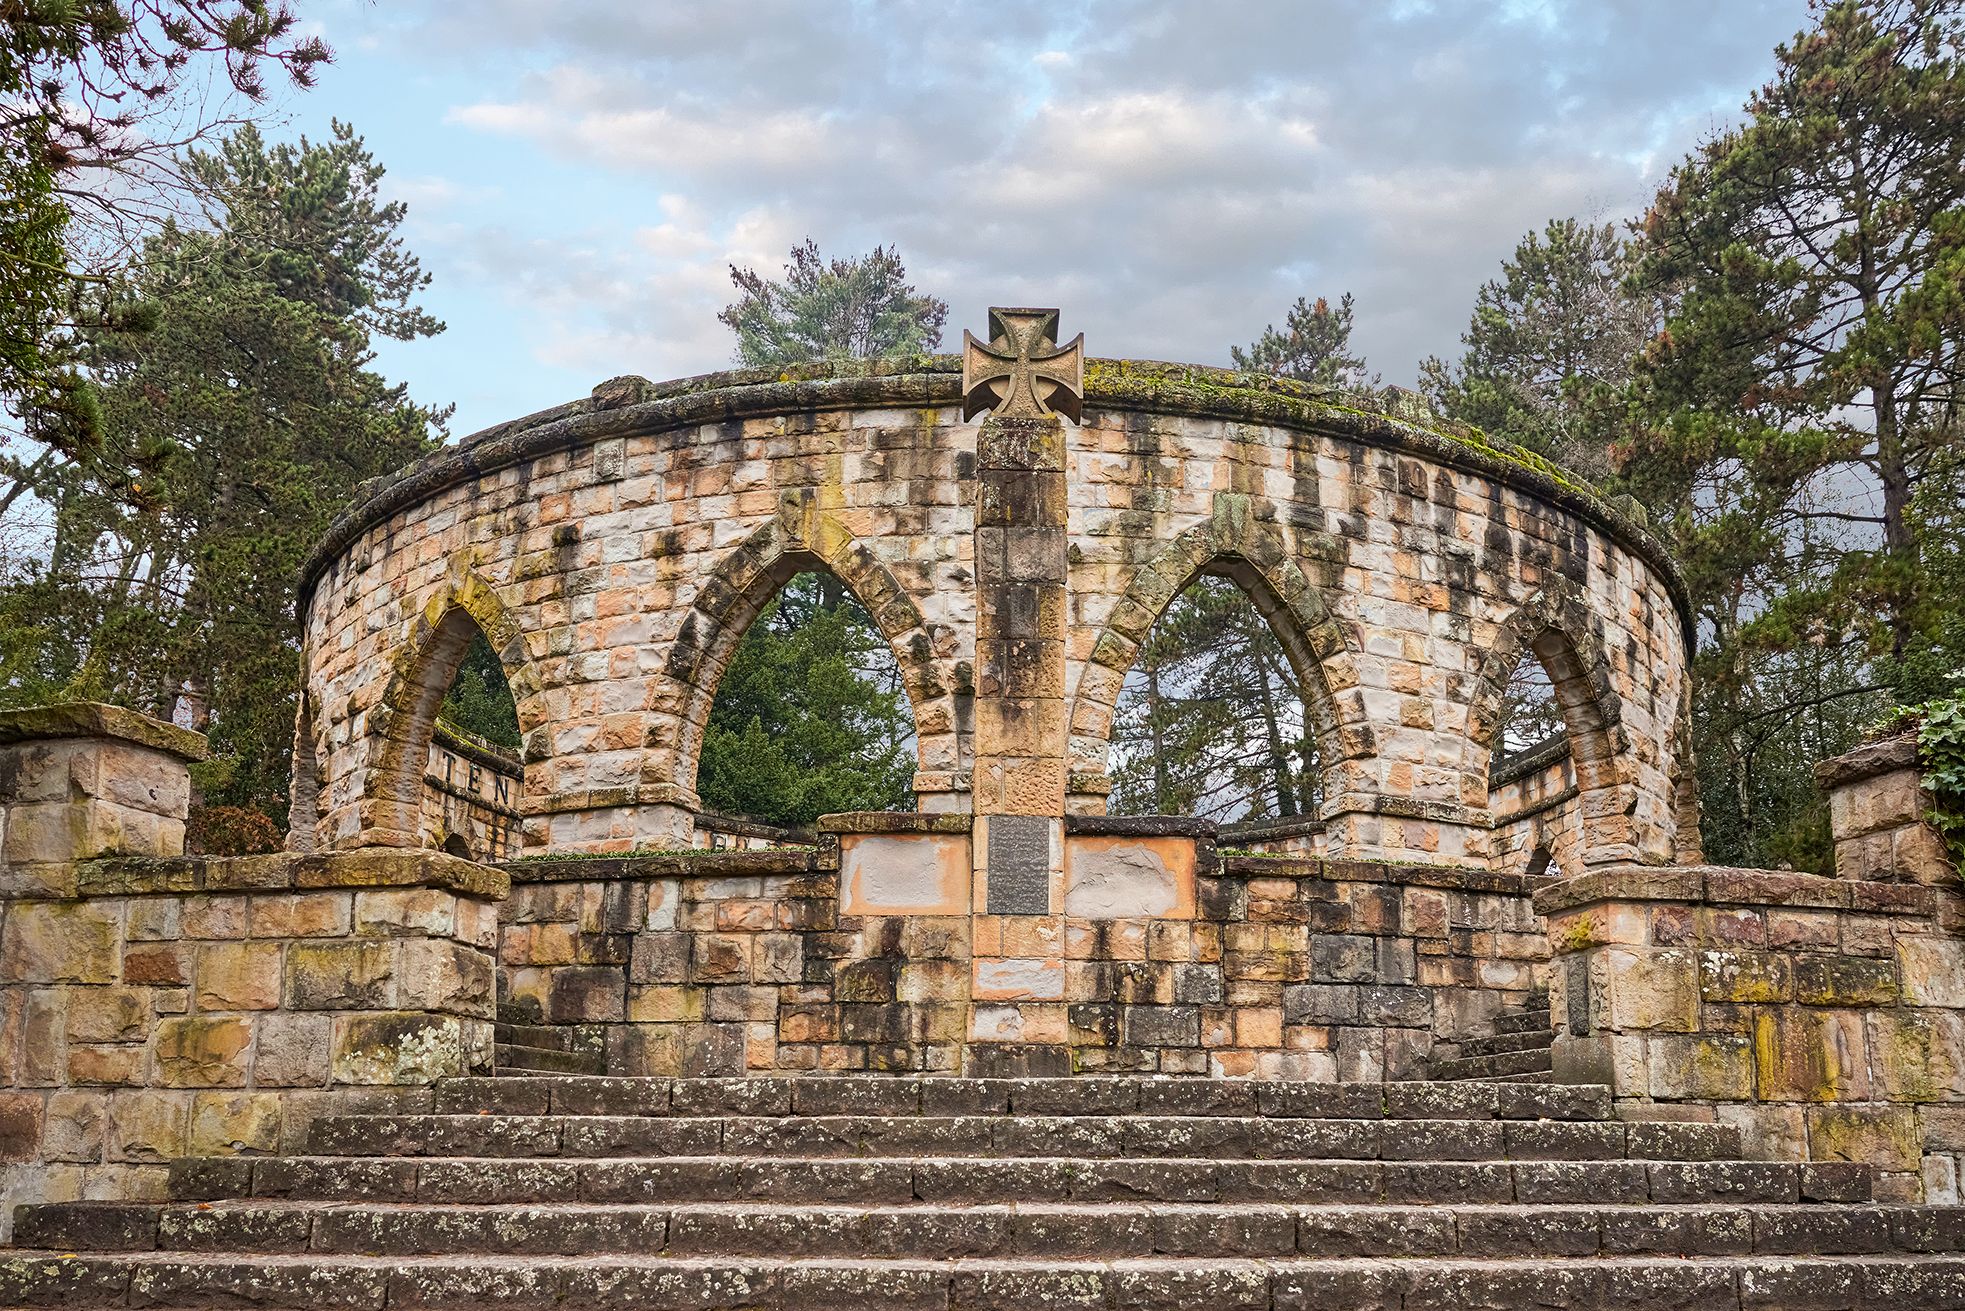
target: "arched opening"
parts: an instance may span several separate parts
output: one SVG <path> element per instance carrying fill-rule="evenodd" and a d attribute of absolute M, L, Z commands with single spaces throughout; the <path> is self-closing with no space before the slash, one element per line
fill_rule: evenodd
<path fill-rule="evenodd" d="M 1536 875 L 1574 874 L 1604 858 L 1618 835 L 1605 831 L 1621 812 L 1615 801 L 1619 785 L 1610 730 L 1615 719 L 1568 633 L 1526 609 L 1492 652 L 1475 721 L 1477 743 L 1486 755 L 1488 809 L 1494 833 L 1490 857 L 1497 868 Z"/>
<path fill-rule="evenodd" d="M 1324 734 L 1328 729 L 1328 709 L 1305 697 L 1305 663 L 1316 660 L 1304 642 L 1285 642 L 1294 631 L 1278 622 L 1279 606 L 1247 562 L 1225 557 L 1209 562 L 1172 598 L 1144 636 L 1118 697 L 1112 722 L 1109 811 L 1119 815 L 1162 814 L 1192 815 L 1235 826 L 1291 821 L 1314 828 L 1324 796 Z"/>
<path fill-rule="evenodd" d="M 472 859 L 496 862 L 520 854 L 520 800 L 523 790 L 522 738 L 517 703 L 503 660 L 473 615 L 461 605 L 452 605 L 434 627 L 426 627 L 414 653 L 399 668 L 375 717 L 381 734 L 364 801 L 365 837 L 392 845 L 435 847 Z"/>
<path fill-rule="evenodd" d="M 696 790 L 704 809 L 696 825 L 715 842 L 720 819 L 792 829 L 809 825 L 822 814 L 856 810 L 912 810 L 916 723 L 901 666 L 875 618 L 846 584 L 830 571 L 808 570 L 791 575 L 757 611 L 716 676 L 696 764 Z"/>

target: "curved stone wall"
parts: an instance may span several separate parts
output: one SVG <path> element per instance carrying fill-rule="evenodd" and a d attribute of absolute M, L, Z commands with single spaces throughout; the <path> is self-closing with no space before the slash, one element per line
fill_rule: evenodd
<path fill-rule="evenodd" d="M 828 568 L 854 590 L 894 647 L 918 724 L 920 808 L 966 811 L 978 712 L 1000 690 L 977 672 L 977 428 L 960 418 L 956 361 L 934 358 L 713 375 L 666 384 L 616 378 L 584 400 L 485 431 L 363 492 L 309 563 L 302 585 L 306 680 L 295 814 L 322 847 L 427 844 L 418 791 L 435 710 L 475 626 L 504 660 L 525 736 L 524 839 L 528 852 L 687 846 L 698 744 L 720 674 L 752 618 L 794 572 Z M 1487 765 L 1503 686 L 1525 652 L 1548 665 L 1573 742 L 1579 863 L 1673 859 L 1697 826 L 1681 788 L 1687 679 L 1684 595 L 1662 550 L 1642 529 L 1551 464 L 1418 412 L 1397 414 L 1278 379 L 1174 365 L 1091 361 L 1081 425 L 1065 427 L 1064 555 L 1064 613 L 1030 620 L 1063 636 L 1070 811 L 1102 811 L 1112 709 L 1139 642 L 1163 607 L 1200 571 L 1235 578 L 1268 616 L 1297 668 L 1326 762 L 1327 844 L 1333 856 L 1483 864 L 1493 851 Z"/>

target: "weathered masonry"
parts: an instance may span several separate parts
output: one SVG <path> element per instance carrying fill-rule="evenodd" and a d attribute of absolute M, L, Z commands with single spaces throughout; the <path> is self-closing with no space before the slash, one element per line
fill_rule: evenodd
<path fill-rule="evenodd" d="M 1686 616 L 1670 563 L 1642 526 L 1545 461 L 1427 416 L 1362 409 L 1363 402 L 1263 376 L 1072 356 L 1083 380 L 1078 423 L 1051 408 L 1061 384 L 1035 374 L 1044 396 L 967 421 L 959 362 L 945 357 L 718 375 L 665 384 L 617 378 L 582 401 L 483 432 L 364 493 L 309 564 L 303 586 L 306 682 L 295 821 L 319 849 L 440 844 L 420 791 L 435 710 L 473 632 L 488 634 L 515 690 L 525 741 L 521 820 L 527 854 L 691 846 L 699 739 L 723 669 L 754 615 L 795 571 L 830 570 L 865 604 L 893 645 L 919 727 L 916 790 L 921 811 L 1012 815 L 993 841 L 1038 843 L 1032 819 L 1102 813 L 1112 711 L 1140 639 L 1175 594 L 1201 572 L 1232 577 L 1267 615 L 1296 665 L 1327 766 L 1324 846 L 1333 857 L 1521 869 L 1537 858 L 1566 874 L 1625 860 L 1668 861 L 1696 854 L 1685 762 Z M 1488 768 L 1506 675 L 1530 651 L 1548 668 L 1569 729 L 1556 851 L 1496 828 Z M 1012 328 L 1042 357 L 1047 325 L 1006 314 L 995 337 L 1016 364 Z"/>
<path fill-rule="evenodd" d="M 28 1253 L 0 1261 L 0 1304 L 918 1306 L 1165 1306 L 1907 1307 L 1957 1305 L 1965 1263 L 1965 901 L 1906 738 L 1872 744 L 1821 768 L 1836 842 L 1836 877 L 1704 866 L 1686 756 L 1686 609 L 1669 561 L 1637 521 L 1555 467 L 1424 413 L 1241 373 L 1087 358 L 1047 310 L 1000 310 L 963 356 L 603 384 L 589 399 L 487 431 L 362 493 L 307 567 L 290 851 L 232 860 L 183 853 L 196 735 L 107 706 L 0 712 L 0 1173 Z M 795 836 L 703 812 L 693 788 L 705 718 L 736 645 L 777 588 L 800 570 L 831 571 L 864 603 L 895 651 L 918 727 L 917 809 L 829 816 Z M 1264 613 L 1295 665 L 1326 772 L 1322 815 L 1246 828 L 1105 814 L 1111 718 L 1134 654 L 1158 614 L 1199 573 L 1233 579 Z M 439 726 L 443 694 L 479 632 L 505 665 L 525 740 L 519 760 Z M 1496 762 L 1503 688 L 1524 657 L 1546 670 L 1567 732 Z"/>

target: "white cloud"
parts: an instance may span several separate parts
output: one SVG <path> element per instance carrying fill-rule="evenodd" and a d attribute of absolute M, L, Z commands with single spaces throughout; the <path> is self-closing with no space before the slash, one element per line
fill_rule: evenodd
<path fill-rule="evenodd" d="M 1007 0 L 992 5 L 725 0 L 716 5 L 600 0 L 564 5 L 488 0 L 404 18 L 412 44 L 456 61 L 458 94 L 446 119 L 467 151 L 497 161 L 504 197 L 445 194 L 438 179 L 412 180 L 401 193 L 449 218 L 477 208 L 483 228 L 446 229 L 451 273 L 499 290 L 538 361 L 592 374 L 692 372 L 728 361 L 729 337 L 713 315 L 730 298 L 729 264 L 775 268 L 807 233 L 834 255 L 897 242 L 918 283 L 952 300 L 951 331 L 976 326 L 989 303 L 1058 303 L 1096 351 L 1219 361 L 1302 295 L 1358 293 L 1358 343 L 1392 381 L 1409 380 L 1420 356 L 1453 348 L 1479 285 L 1523 233 L 1563 214 L 1618 219 L 1640 209 L 1660 171 L 1731 114 L 1771 61 L 1771 46 L 1805 20 L 1804 0 L 1517 0 L 1503 6 L 1446 3 L 1369 6 L 1318 0 L 1090 0 L 1080 7 Z"/>

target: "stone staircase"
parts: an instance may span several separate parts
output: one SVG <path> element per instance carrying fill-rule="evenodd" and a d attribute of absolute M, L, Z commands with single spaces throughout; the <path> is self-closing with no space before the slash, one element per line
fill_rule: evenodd
<path fill-rule="evenodd" d="M 605 1073 L 604 1051 L 588 1049 L 581 1041 L 578 1031 L 569 1026 L 531 1024 L 501 1014 L 494 1026 L 494 1070 L 505 1073 L 551 1073 L 597 1075 Z"/>
<path fill-rule="evenodd" d="M 1604 1088 L 1487 1082 L 1338 1085 L 1144 1077 L 665 1079 L 517 1075 L 444 1081 L 402 1113 L 327 1117 L 313 1124 L 309 1156 L 189 1159 L 172 1165 L 170 1201 L 37 1204 L 18 1208 L 15 1250 L 0 1258 L 0 1306 L 382 1308 L 388 1307 L 923 1308 L 1167 1308 L 1254 1311 L 1696 1308 L 1965 1308 L 1965 1208 L 1872 1205 L 1866 1166 L 1739 1161 L 1735 1130 L 1711 1124 L 1617 1122 Z"/>
<path fill-rule="evenodd" d="M 1546 1081 L 1552 1069 L 1553 1028 L 1547 993 L 1532 995 L 1525 1004 L 1505 1008 L 1495 1016 L 1492 1035 L 1436 1045 L 1426 1068 L 1434 1079 L 1444 1081 Z"/>

